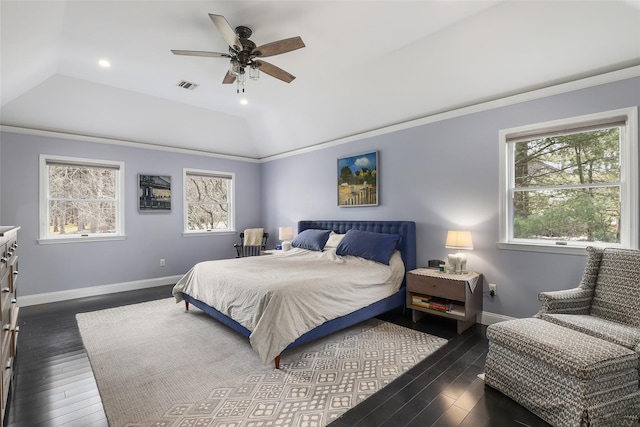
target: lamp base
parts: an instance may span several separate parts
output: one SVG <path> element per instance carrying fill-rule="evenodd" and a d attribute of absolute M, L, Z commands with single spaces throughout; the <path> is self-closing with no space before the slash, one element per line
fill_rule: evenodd
<path fill-rule="evenodd" d="M 460 273 L 458 274 L 463 274 L 467 273 L 466 266 L 467 262 L 467 258 L 465 254 L 461 253 L 459 253 L 455 255 L 457 255 L 460 263 Z"/>
<path fill-rule="evenodd" d="M 456 274 L 462 274 L 467 273 L 466 267 L 467 259 L 465 254 L 459 252 L 455 254 L 448 254 L 448 260 L 451 273 Z"/>
<path fill-rule="evenodd" d="M 288 251 L 292 248 L 291 243 L 290 241 L 283 241 L 281 246 L 283 251 Z"/>

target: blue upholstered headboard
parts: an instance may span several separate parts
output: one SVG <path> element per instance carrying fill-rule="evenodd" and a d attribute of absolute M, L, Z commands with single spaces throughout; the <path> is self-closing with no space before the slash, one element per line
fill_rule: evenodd
<path fill-rule="evenodd" d="M 332 230 L 337 233 L 342 234 L 351 229 L 390 234 L 398 234 L 402 236 L 399 248 L 401 252 L 403 261 L 407 272 L 416 268 L 416 226 L 415 222 L 409 221 L 355 221 L 333 220 L 307 220 L 298 222 L 298 232 L 308 229 L 317 229 Z"/>

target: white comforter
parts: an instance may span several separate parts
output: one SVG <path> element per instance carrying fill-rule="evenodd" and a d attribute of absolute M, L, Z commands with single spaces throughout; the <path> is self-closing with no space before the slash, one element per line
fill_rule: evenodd
<path fill-rule="evenodd" d="M 179 280 L 172 291 L 177 301 L 181 301 L 183 292 L 205 303 L 231 318 L 251 331 L 250 343 L 265 364 L 270 362 L 298 337 L 327 321 L 350 313 L 389 296 L 399 290 L 404 274 L 404 267 L 399 251 L 394 252 L 389 266 L 352 256 L 337 256 L 334 249 L 320 252 L 295 248 L 290 251 L 271 255 L 202 262 L 196 265 Z"/>

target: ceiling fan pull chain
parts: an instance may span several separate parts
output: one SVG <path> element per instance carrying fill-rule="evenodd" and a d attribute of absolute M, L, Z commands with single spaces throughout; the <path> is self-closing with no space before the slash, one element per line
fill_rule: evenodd
<path fill-rule="evenodd" d="M 243 67 L 240 67 L 239 70 L 237 77 L 237 93 L 240 93 L 240 89 L 241 87 L 244 94 L 245 90 L 245 80 L 246 82 L 245 75 L 245 71 Z"/>

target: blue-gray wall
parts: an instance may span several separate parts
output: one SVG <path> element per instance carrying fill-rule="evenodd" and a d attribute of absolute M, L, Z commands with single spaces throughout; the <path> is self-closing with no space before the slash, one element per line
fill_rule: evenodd
<path fill-rule="evenodd" d="M 586 261 L 585 256 L 548 254 L 497 249 L 499 212 L 499 154 L 498 133 L 500 129 L 638 105 L 640 101 L 640 77 L 545 98 L 471 114 L 265 163 L 262 172 L 264 200 L 263 217 L 267 226 L 294 225 L 299 219 L 335 219 L 414 220 L 418 226 L 418 262 L 425 267 L 428 259 L 445 259 L 449 251 L 443 247 L 447 230 L 462 228 L 472 231 L 476 250 L 468 252 L 468 268 L 484 273 L 487 282 L 498 284 L 497 297 L 484 297 L 484 311 L 516 317 L 533 315 L 538 309 L 537 295 L 540 291 L 573 287 L 578 284 Z M 375 207 L 338 208 L 336 197 L 336 159 L 373 150 L 379 151 L 379 182 L 380 205 Z"/>
<path fill-rule="evenodd" d="M 515 317 L 529 316 L 538 309 L 537 295 L 541 290 L 571 288 L 579 282 L 585 263 L 585 256 L 548 254 L 497 249 L 498 229 L 498 131 L 503 128 L 640 105 L 640 77 L 466 115 L 259 164 L 213 157 L 4 132 L 0 134 L 0 217 L 3 225 L 20 225 L 21 296 L 179 275 L 201 260 L 233 257 L 234 235 L 182 237 L 182 167 L 236 172 L 237 229 L 262 226 L 272 233 L 271 246 L 277 242 L 277 226 L 292 225 L 302 219 L 329 219 L 414 220 L 418 225 L 418 261 L 423 265 L 431 258 L 447 258 L 444 241 L 447 229 L 464 228 L 473 231 L 475 250 L 468 252 L 468 268 L 485 273 L 487 281 L 499 284 L 496 298 L 484 297 L 484 311 Z M 125 161 L 126 176 L 126 241 L 38 245 L 38 161 L 40 153 Z M 379 177 L 380 205 L 375 207 L 339 208 L 336 202 L 336 176 L 337 158 L 375 150 L 379 152 Z M 171 175 L 173 182 L 173 211 L 169 214 L 140 214 L 136 208 L 137 173 Z M 159 267 L 159 258 L 167 259 L 167 267 Z"/>
<path fill-rule="evenodd" d="M 260 163 L 255 163 L 172 152 L 3 132 L 0 175 L 2 179 L 0 211 L 3 225 L 20 225 L 20 295 L 23 296 L 103 285 L 116 284 L 183 274 L 194 264 L 203 260 L 233 257 L 234 253 L 233 244 L 239 242 L 235 234 L 183 237 L 182 192 L 182 176 L 184 167 L 236 173 L 237 228 L 257 227 L 261 222 Z M 117 160 L 125 162 L 125 216 L 126 240 L 117 241 L 51 244 L 42 245 L 37 243 L 38 236 L 39 158 L 40 153 L 95 159 Z M 137 173 L 172 176 L 172 211 L 168 213 L 139 213 L 137 209 Z M 166 267 L 159 267 L 160 258 L 166 259 Z"/>
<path fill-rule="evenodd" d="M 1 210 L 2 202 L 2 172 L 1 166 L 2 164 L 2 135 L 0 132 L 0 225 L 4 224 L 3 220 L 2 219 L 2 208 Z"/>

